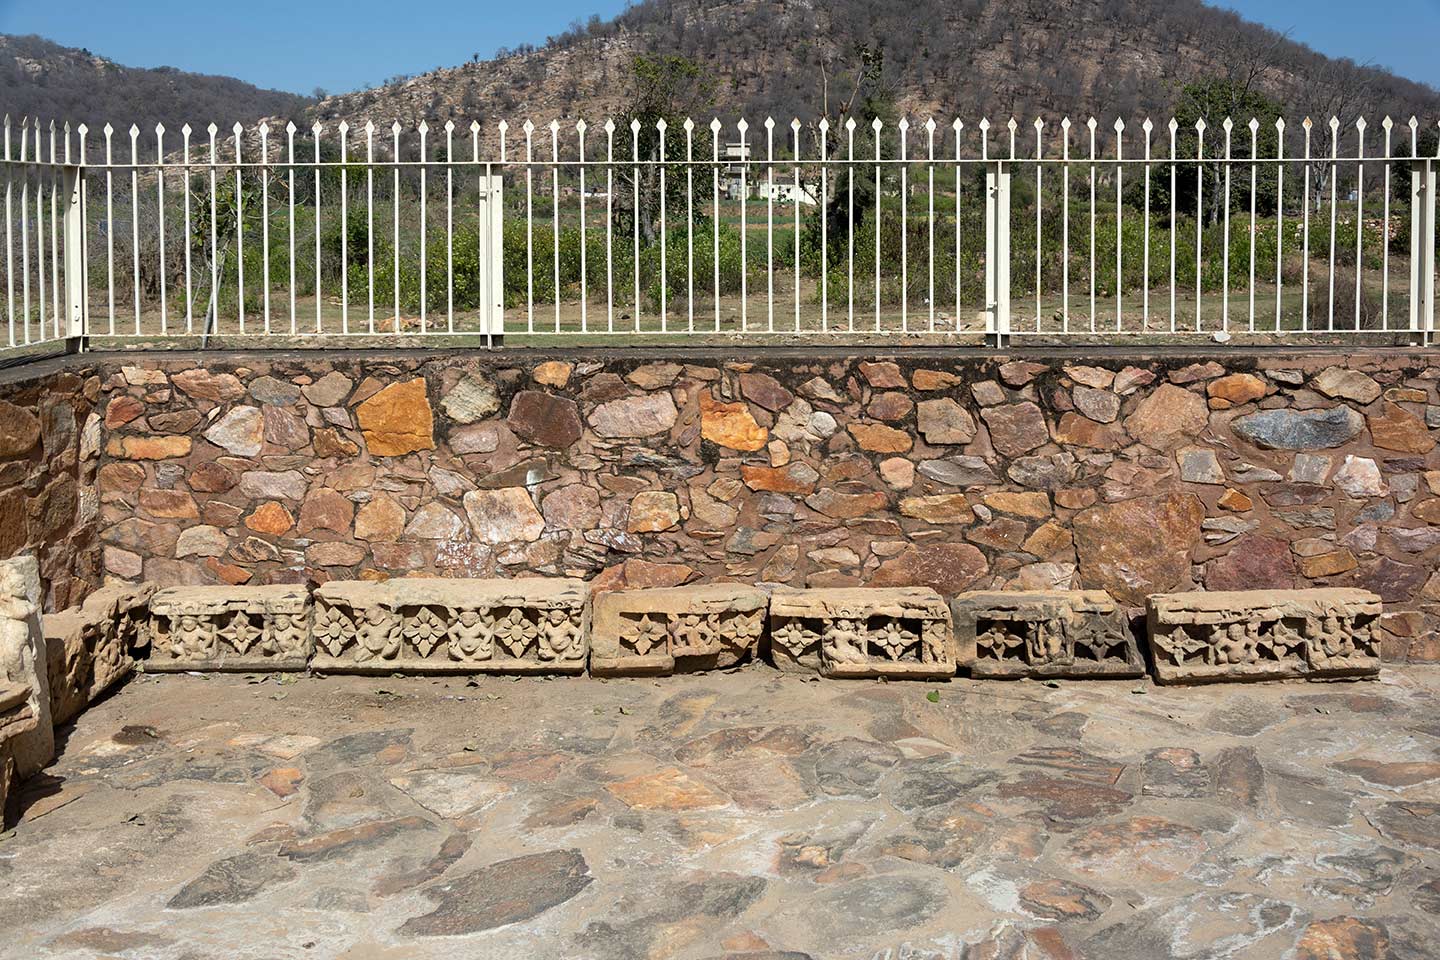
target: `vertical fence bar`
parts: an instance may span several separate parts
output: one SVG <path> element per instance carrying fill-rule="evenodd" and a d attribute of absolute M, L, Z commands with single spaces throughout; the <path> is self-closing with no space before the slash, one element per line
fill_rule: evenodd
<path fill-rule="evenodd" d="M 579 200 L 578 204 L 580 259 L 580 325 L 582 333 L 588 333 L 588 275 L 587 226 L 585 206 L 586 185 L 585 135 L 587 128 L 586 122 L 582 119 L 576 122 L 578 153 L 578 166 Z"/>
<path fill-rule="evenodd" d="M 453 120 L 447 120 L 444 125 L 445 137 L 446 209 L 446 235 L 447 333 L 454 334 L 454 251 L 453 244 L 454 224 L 453 207 L 454 199 L 453 176 L 453 133 L 455 126 Z"/>
<path fill-rule="evenodd" d="M 668 307 L 667 220 L 666 194 L 667 190 L 665 157 L 667 121 L 662 117 L 657 120 L 658 148 L 659 164 L 657 174 L 657 188 L 659 204 L 659 249 L 660 267 L 659 300 L 661 332 L 668 332 Z"/>
<path fill-rule="evenodd" d="M 349 335 L 348 309 L 349 299 L 348 254 L 348 171 L 347 156 L 349 124 L 343 119 L 338 126 L 340 137 L 340 190 L 341 240 L 340 244 L 341 256 L 340 284 L 341 288 L 341 332 L 345 335 Z M 396 333 L 400 328 L 399 315 L 397 310 L 396 323 Z M 395 159 L 398 166 L 399 159 L 398 154 Z"/>
<path fill-rule="evenodd" d="M 391 126 L 392 140 L 392 277 L 393 321 L 392 331 L 398 335 L 402 330 L 401 275 L 401 212 L 400 208 L 402 192 L 401 180 L 402 146 L 401 140 L 402 126 L 398 121 L 393 121 Z"/>
<path fill-rule="evenodd" d="M 718 118 L 712 118 L 710 125 L 712 140 L 712 206 L 711 211 L 712 233 L 712 280 L 714 323 L 714 332 L 718 333 L 721 327 L 720 314 L 719 224 L 720 206 L 720 192 L 719 188 L 720 170 L 720 138 L 721 124 Z"/>
<path fill-rule="evenodd" d="M 1072 124 L 1067 116 L 1061 122 L 1062 132 L 1062 332 L 1068 333 L 1070 322 L 1070 143 L 1069 134 Z"/>
<path fill-rule="evenodd" d="M 739 191 L 740 215 L 740 315 L 742 332 L 748 330 L 748 222 L 747 218 L 749 182 L 750 149 L 747 135 L 748 123 L 742 116 L 736 125 L 740 135 L 740 187 Z"/>
<path fill-rule="evenodd" d="M 1250 191 L 1249 252 L 1249 307 L 1248 330 L 1253 333 L 1255 329 L 1256 301 L 1256 254 L 1258 195 L 1258 138 L 1259 120 L 1252 117 L 1249 126 L 1251 132 L 1250 169 L 1251 176 Z"/>
<path fill-rule="evenodd" d="M 613 119 L 607 119 L 604 127 L 607 139 L 606 170 L 606 290 L 607 312 L 607 332 L 614 333 L 614 263 L 613 230 L 614 213 L 613 208 L 614 184 L 614 132 L 616 127 Z"/>
<path fill-rule="evenodd" d="M 1042 174 L 1044 154 L 1042 137 L 1045 124 L 1042 118 L 1037 118 L 1034 124 L 1036 141 L 1035 188 L 1035 219 L 1036 241 L 1035 286 L 1035 306 L 1036 310 L 1035 329 L 1037 333 L 1041 332 L 1043 311 L 1042 299 L 1043 233 L 1043 197 Z"/>
<path fill-rule="evenodd" d="M 693 333 L 695 312 L 694 253 L 694 148 L 693 136 L 695 125 L 692 118 L 687 117 L 683 124 L 686 142 L 686 217 L 687 333 Z M 773 330 L 773 283 L 772 281 L 770 310 L 771 326 Z"/>
<path fill-rule="evenodd" d="M 30 177 L 29 168 L 26 164 L 29 145 L 29 118 L 22 118 L 20 138 L 19 161 L 21 165 L 21 195 L 20 200 L 21 222 L 21 265 L 22 287 L 23 341 L 26 345 L 31 342 L 30 331 L 31 309 L 31 281 L 29 251 L 29 213 Z M 113 303 L 113 281 L 112 283 L 112 305 Z"/>
<path fill-rule="evenodd" d="M 83 195 L 85 172 L 83 152 L 83 131 L 81 135 L 82 152 L 81 165 L 71 165 L 69 135 L 67 125 L 65 149 L 65 164 L 62 180 L 65 196 L 63 219 L 65 337 L 74 339 L 84 335 L 85 295 L 85 230 Z"/>
<path fill-rule="evenodd" d="M 1097 119 L 1092 116 L 1087 122 L 1089 133 L 1089 290 L 1090 297 L 1089 324 L 1092 335 L 1097 329 L 1097 265 L 1096 252 L 1097 230 L 1097 171 L 1096 162 L 1097 156 L 1096 141 Z"/>
<path fill-rule="evenodd" d="M 927 119 L 925 126 L 927 134 L 927 178 L 928 182 L 927 197 L 928 251 L 927 255 L 928 281 L 927 287 L 928 327 L 932 334 L 935 330 L 935 185 L 934 171 L 936 123 L 932 117 Z"/>
<path fill-rule="evenodd" d="M 527 333 L 534 334 L 534 248 L 533 225 L 534 220 L 533 205 L 533 135 L 535 128 L 533 121 L 528 118 L 522 126 L 525 137 L 525 173 L 526 279 L 527 301 Z M 634 219 L 638 220 L 638 190 L 633 192 Z"/>
<path fill-rule="evenodd" d="M 235 140 L 235 180 L 237 279 L 237 307 L 239 332 L 242 337 L 245 333 L 246 314 L 245 309 L 244 274 L 244 201 L 242 177 L 242 158 L 243 128 L 237 121 L 233 128 Z"/>
<path fill-rule="evenodd" d="M 160 300 L 160 329 L 162 337 L 168 335 L 168 319 L 165 241 L 165 220 L 164 155 L 163 136 L 165 131 L 164 124 L 157 124 L 155 129 L 157 148 L 156 187 L 157 195 L 158 275 L 158 285 Z"/>
<path fill-rule="evenodd" d="M 429 160 L 427 143 L 428 123 L 422 119 L 417 128 L 419 135 L 419 225 L 420 321 L 419 332 L 423 335 L 428 333 L 427 241 L 428 237 L 427 201 L 428 197 L 428 168 Z"/>
<path fill-rule="evenodd" d="M 208 311 L 207 332 L 218 330 L 219 304 L 218 214 L 218 181 L 217 166 L 218 160 L 217 125 L 212 122 L 208 125 L 209 145 L 210 243 L 210 306 Z M 113 285 L 113 268 L 112 264 L 111 300 L 111 334 L 114 334 Z M 107 206 L 109 199 L 109 170 L 107 166 Z M 107 165 L 109 148 L 109 127 L 107 123 Z"/>
<path fill-rule="evenodd" d="M 872 122 L 874 141 L 875 164 L 874 171 L 875 195 L 875 212 L 874 291 L 875 329 L 878 333 L 881 329 L 881 201 L 882 188 L 881 167 L 881 133 L 883 126 L 882 121 L 877 116 Z M 797 224 L 797 242 L 798 240 L 798 222 Z"/>
<path fill-rule="evenodd" d="M 1302 123 L 1304 134 L 1304 148 L 1302 222 L 1302 331 L 1309 331 L 1309 296 L 1310 292 L 1309 275 L 1310 260 L 1311 182 L 1312 135 L 1313 121 L 1307 116 Z"/>
<path fill-rule="evenodd" d="M 1222 330 L 1228 331 L 1230 322 L 1229 304 L 1230 300 L 1230 216 L 1233 154 L 1232 149 L 1233 121 L 1231 117 L 1226 117 L 1222 124 L 1225 137 L 1224 144 L 1224 167 L 1222 213 L 1223 222 L 1222 241 Z"/>
<path fill-rule="evenodd" d="M 552 120 L 549 126 L 552 145 L 552 186 L 551 209 L 553 265 L 552 276 L 554 303 L 554 332 L 559 333 L 561 329 L 560 241 L 561 222 L 560 217 L 560 185 L 559 181 L 560 163 L 558 142 L 559 120 Z"/>
<path fill-rule="evenodd" d="M 193 131 L 187 122 L 182 127 L 182 162 L 184 167 L 183 186 L 184 261 L 185 283 L 185 314 L 187 335 L 193 334 L 193 295 L 191 197 L 190 139 Z"/>
<path fill-rule="evenodd" d="M 1150 310 L 1151 206 L 1152 152 L 1151 140 L 1154 127 L 1152 121 L 1147 117 L 1142 126 L 1144 138 L 1143 244 L 1142 301 L 1142 330 L 1148 331 L 1150 323 Z"/>
<path fill-rule="evenodd" d="M 820 188 L 816 206 L 821 229 L 821 240 L 819 274 L 821 298 L 821 309 L 822 331 L 828 332 L 828 274 L 829 270 L 828 249 L 828 217 L 827 213 L 829 148 L 828 133 L 830 126 L 828 118 L 822 118 L 818 124 L 819 134 Z M 797 239 L 797 271 L 799 261 Z"/>
<path fill-rule="evenodd" d="M 1116 288 L 1115 292 L 1116 302 L 1116 333 L 1120 332 L 1123 325 L 1123 291 L 1124 287 L 1123 268 L 1123 136 L 1125 125 L 1122 118 L 1117 118 L 1115 125 L 1116 141 L 1116 181 L 1115 186 L 1116 208 Z"/>
<path fill-rule="evenodd" d="M 766 133 L 766 255 L 767 277 L 767 331 L 773 333 L 775 329 L 774 322 L 775 290 L 774 285 L 774 203 L 775 191 L 774 168 L 774 136 L 775 120 L 771 117 L 767 116 L 763 123 Z M 798 258 L 796 268 L 798 277 Z"/>
<path fill-rule="evenodd" d="M 642 197 L 639 162 L 640 158 L 639 136 L 640 124 L 639 119 L 632 119 L 630 127 L 632 135 L 632 237 L 633 295 L 632 320 L 634 331 L 639 332 L 641 324 L 641 276 L 640 253 L 640 222 L 642 215 Z M 717 207 L 716 213 L 717 217 L 719 212 Z"/>
<path fill-rule="evenodd" d="M 366 159 L 365 175 L 366 187 L 366 268 L 368 313 L 367 332 L 372 336 L 376 333 L 375 314 L 375 271 L 374 168 L 375 160 L 374 145 L 375 123 L 368 118 L 364 126 Z M 397 335 L 400 331 L 399 311 L 397 306 L 394 330 Z M 397 183 L 395 194 L 398 204 L 398 154 L 395 167 Z M 395 286 L 396 294 L 398 298 L 399 285 L 397 276 Z M 348 243 L 348 237 L 342 239 L 342 243 Z M 395 222 L 398 230 L 398 214 Z"/>
<path fill-rule="evenodd" d="M 1285 121 L 1282 117 L 1276 120 L 1277 138 L 1276 166 L 1277 172 L 1276 243 L 1276 301 L 1275 330 L 1278 334 L 1282 328 L 1283 300 L 1284 206 L 1284 179 L 1285 175 L 1284 144 Z"/>
<path fill-rule="evenodd" d="M 53 338 L 61 337 L 61 276 L 59 251 L 61 227 L 59 221 L 58 197 L 62 184 L 63 176 L 56 149 L 56 122 L 52 119 L 49 125 L 50 171 L 50 214 L 51 292 L 52 304 L 51 317 Z"/>
<path fill-rule="evenodd" d="M 323 333 L 322 259 L 321 240 L 322 143 L 323 127 L 317 122 L 312 127 L 314 166 L 314 287 L 316 334 Z"/>
<path fill-rule="evenodd" d="M 1178 289 L 1177 284 L 1178 238 L 1179 227 L 1178 218 L 1178 149 L 1177 138 L 1179 126 L 1178 121 L 1172 117 L 1168 125 L 1170 137 L 1170 200 L 1169 289 L 1170 294 L 1169 317 L 1169 330 L 1172 334 L 1176 332 Z"/>
<path fill-rule="evenodd" d="M 908 118 L 902 116 L 897 125 L 899 135 L 898 148 L 900 183 L 901 276 L 900 281 L 901 329 L 904 333 L 909 331 L 908 320 L 908 201 L 909 197 L 908 182 Z"/>
<path fill-rule="evenodd" d="M 1196 122 L 1197 138 L 1196 171 L 1196 269 L 1195 292 L 1195 329 L 1198 333 L 1202 329 L 1203 233 L 1205 216 L 1203 204 L 1204 182 L 1204 165 L 1203 160 L 1204 136 L 1206 121 L 1202 118 Z"/>
<path fill-rule="evenodd" d="M 1332 145 L 1330 169 L 1331 206 L 1329 247 L 1328 308 L 1327 331 L 1334 331 L 1337 251 L 1339 148 L 1339 133 L 1340 123 L 1337 117 L 1332 117 L 1330 124 Z"/>
<path fill-rule="evenodd" d="M 271 301 L 269 232 L 270 224 L 269 192 L 270 160 L 268 137 L 269 125 L 262 121 L 259 127 L 260 141 L 261 204 L 262 284 L 262 305 L 263 331 L 267 336 L 271 330 Z"/>
<path fill-rule="evenodd" d="M 961 141 L 963 122 L 957 117 L 953 122 L 955 157 L 955 268 L 954 275 L 955 297 L 955 332 L 960 332 L 962 320 L 962 235 L 963 231 L 962 216 L 962 194 L 963 186 L 961 158 Z M 853 212 L 851 219 L 853 232 Z"/>
<path fill-rule="evenodd" d="M 793 190 L 791 198 L 794 223 L 792 251 L 794 255 L 793 283 L 794 305 L 794 331 L 799 334 L 801 328 L 801 288 L 800 253 L 801 215 L 799 198 L 801 187 L 801 171 L 800 166 L 801 152 L 800 137 L 801 125 L 798 118 L 791 121 L 793 168 L 792 166 Z"/>
<path fill-rule="evenodd" d="M 294 141 L 296 125 L 291 121 L 286 124 L 287 144 L 288 216 L 288 269 L 289 291 L 289 333 L 294 336 L 297 332 L 296 297 L 295 204 L 295 164 Z"/>
<path fill-rule="evenodd" d="M 1389 271 L 1390 253 L 1392 166 L 1392 142 L 1393 120 L 1387 114 L 1381 123 L 1384 133 L 1383 195 L 1382 258 L 1382 330 L 1389 330 L 1389 301 L 1390 275 Z"/>
<path fill-rule="evenodd" d="M 141 334 L 141 293 L 140 270 L 139 217 L 138 145 L 139 127 L 133 123 L 130 129 L 131 157 L 131 187 L 132 277 L 134 316 L 134 331 L 137 336 Z"/>
<path fill-rule="evenodd" d="M 3 143 L 6 179 L 5 188 L 5 252 L 7 303 L 8 346 L 13 347 L 17 345 L 15 317 L 15 295 L 13 241 L 13 191 L 14 169 L 12 165 L 12 123 L 9 113 L 4 116 Z"/>
<path fill-rule="evenodd" d="M 1355 327 L 1357 331 L 1361 328 L 1362 314 L 1363 246 L 1365 223 L 1363 212 L 1365 149 L 1365 132 L 1367 124 L 1364 118 L 1360 117 L 1356 121 L 1357 137 L 1356 223 L 1356 237 L 1355 254 L 1356 270 L 1355 293 Z"/>

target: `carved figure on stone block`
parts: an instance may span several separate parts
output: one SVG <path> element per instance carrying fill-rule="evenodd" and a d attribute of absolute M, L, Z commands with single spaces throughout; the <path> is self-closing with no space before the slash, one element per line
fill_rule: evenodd
<path fill-rule="evenodd" d="M 493 658 L 493 624 L 478 611 L 472 608 L 466 608 L 460 610 L 450 624 L 447 633 L 450 653 L 453 659 L 464 661 L 483 661 Z"/>
<path fill-rule="evenodd" d="M 1257 649 L 1260 642 L 1259 629 L 1259 621 L 1252 620 L 1246 623 L 1233 623 L 1227 626 L 1223 633 L 1214 645 L 1217 662 L 1228 664 L 1254 663 L 1257 659 Z"/>
<path fill-rule="evenodd" d="M 1032 663 L 1047 662 L 1057 662 L 1070 659 L 1066 654 L 1066 643 L 1064 625 L 1060 619 L 1052 617 L 1038 622 L 1031 636 L 1027 651 Z"/>
<path fill-rule="evenodd" d="M 547 661 L 574 659 L 583 656 L 584 647 L 579 616 L 565 609 L 556 607 L 547 611 L 539 632 L 541 641 L 539 651 L 540 658 Z"/>
<path fill-rule="evenodd" d="M 198 660 L 209 659 L 215 656 L 217 638 L 215 624 L 210 619 L 191 613 L 182 613 L 175 622 L 171 638 L 172 654 L 179 660 Z"/>
<path fill-rule="evenodd" d="M 361 662 L 372 659 L 394 660 L 399 651 L 402 639 L 400 617 L 375 605 L 363 611 L 356 625 L 358 650 L 357 657 Z"/>
<path fill-rule="evenodd" d="M 306 636 L 306 626 L 303 618 L 284 612 L 280 612 L 272 615 L 268 632 L 262 648 L 265 653 L 285 657 L 305 656 Z"/>
<path fill-rule="evenodd" d="M 842 618 L 831 622 L 825 631 L 823 643 L 823 653 L 827 660 L 838 663 L 864 663 L 867 658 L 866 649 L 867 635 L 856 619 Z"/>

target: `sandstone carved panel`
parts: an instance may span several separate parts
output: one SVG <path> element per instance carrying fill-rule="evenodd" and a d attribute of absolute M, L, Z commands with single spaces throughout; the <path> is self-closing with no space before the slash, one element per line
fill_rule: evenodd
<path fill-rule="evenodd" d="M 151 671 L 211 670 L 246 671 L 304 670 L 312 652 L 309 594 L 303 587 L 284 585 L 248 587 L 174 587 L 157 590 L 150 602 L 150 655 L 145 668 Z"/>
<path fill-rule="evenodd" d="M 1144 676 L 1145 668 L 1136 642 L 1117 603 L 1104 591 L 994 591 L 959 594 L 951 600 L 958 663 L 977 677 L 1101 677 L 1130 678 Z"/>
<path fill-rule="evenodd" d="M 590 609 L 588 584 L 575 579 L 456 579 L 406 578 L 383 582 L 337 581 L 321 585 L 315 592 L 315 669 L 339 672 L 381 673 L 400 672 L 437 673 L 584 673 L 588 654 Z"/>
<path fill-rule="evenodd" d="M 782 669 L 815 671 L 826 677 L 877 677 L 931 679 L 952 677 L 956 671 L 950 612 L 941 595 L 927 588 L 837 588 L 805 590 L 777 590 L 771 595 L 770 614 L 771 651 L 774 664 Z"/>
<path fill-rule="evenodd" d="M 1368 591 L 1344 588 L 1285 591 L 1199 592 L 1154 595 L 1148 601 L 1148 635 L 1158 683 L 1177 683 L 1315 676 L 1328 677 L 1375 675 L 1379 670 L 1381 598 Z"/>
<path fill-rule="evenodd" d="M 82 605 L 42 617 L 53 722 L 57 725 L 68 721 L 85 709 L 92 701 L 132 670 L 136 653 L 149 647 L 148 605 L 154 588 L 148 584 L 136 585 L 123 584 L 104 587 L 90 594 Z"/>
<path fill-rule="evenodd" d="M 666 675 L 679 671 L 729 668 L 755 652 L 764 629 L 768 596 L 762 589 L 736 584 L 714 584 L 688 587 L 612 591 L 596 595 L 593 601 L 590 672 L 600 675 L 638 674 Z"/>

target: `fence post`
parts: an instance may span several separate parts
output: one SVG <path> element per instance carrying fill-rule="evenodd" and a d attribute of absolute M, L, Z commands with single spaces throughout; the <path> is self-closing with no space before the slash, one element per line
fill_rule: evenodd
<path fill-rule="evenodd" d="M 1002 162 L 996 162 L 994 171 L 987 173 L 986 208 L 986 326 L 987 342 L 997 347 L 1005 346 L 1010 332 L 1010 263 L 1011 255 L 1010 232 L 1010 175 Z"/>
<path fill-rule="evenodd" d="M 481 302 L 483 330 L 492 346 L 502 346 L 504 334 L 504 296 L 503 179 L 502 175 L 488 174 L 482 178 L 481 202 L 484 215 L 481 219 L 479 256 L 482 281 Z"/>
<path fill-rule="evenodd" d="M 1434 333 L 1434 316 L 1435 252 L 1434 241 L 1436 206 L 1436 175 L 1432 160 L 1426 159 L 1424 169 L 1412 169 L 1411 219 L 1410 329 L 1423 346 Z"/>
<path fill-rule="evenodd" d="M 66 336 L 71 339 L 82 338 L 85 334 L 86 291 L 85 276 L 84 226 L 82 204 L 82 191 L 84 180 L 84 167 L 66 164 L 63 169 L 63 180 L 65 192 L 62 243 L 64 251 L 64 285 Z"/>

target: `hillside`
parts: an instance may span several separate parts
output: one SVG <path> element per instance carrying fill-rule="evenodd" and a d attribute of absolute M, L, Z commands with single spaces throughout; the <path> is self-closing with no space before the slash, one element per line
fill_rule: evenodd
<path fill-rule="evenodd" d="M 133 122 L 150 132 L 158 121 L 175 130 L 186 121 L 198 126 L 213 121 L 223 127 L 276 115 L 301 115 L 314 100 L 281 91 L 263 90 L 234 78 L 189 73 L 170 68 L 147 69 L 126 67 L 82 49 L 63 47 L 38 36 L 0 35 L 0 104 L 14 119 L 29 116 L 100 127 L 107 121 L 127 127 Z"/>
<path fill-rule="evenodd" d="M 319 118 L 439 119 L 595 118 L 620 106 L 634 57 L 639 54 L 679 54 L 695 60 L 713 82 L 713 94 L 694 106 L 733 119 L 736 115 L 814 118 L 821 112 L 828 84 L 831 113 L 852 87 L 864 45 L 883 54 L 882 80 L 902 110 L 914 116 L 1142 115 L 1165 116 L 1184 82 L 1203 77 L 1230 77 L 1281 101 L 1292 115 L 1434 113 L 1440 106 L 1440 91 L 1377 70 L 1329 58 L 1233 14 L 1193 0 L 724 0 L 645 0 L 613 19 L 574 27 L 540 47 L 397 81 L 376 89 L 326 99 L 315 108 Z"/>

